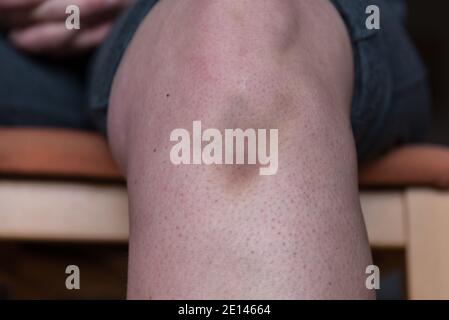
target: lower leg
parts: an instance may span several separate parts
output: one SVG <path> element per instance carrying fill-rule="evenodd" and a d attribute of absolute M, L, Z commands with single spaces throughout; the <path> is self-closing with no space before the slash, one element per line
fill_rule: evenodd
<path fill-rule="evenodd" d="M 267 1 L 161 0 L 143 23 L 125 56 L 114 83 L 109 121 L 110 146 L 126 173 L 130 198 L 131 228 L 128 296 L 132 298 L 179 298 L 186 299 L 209 298 L 269 299 L 288 298 L 367 298 L 372 296 L 365 288 L 365 269 L 371 262 L 357 191 L 356 160 L 349 119 L 349 108 L 352 90 L 352 57 L 349 42 L 340 18 L 328 1 Z M 262 128 L 279 130 L 279 168 L 276 175 L 263 177 L 255 166 L 175 166 L 170 161 L 170 132 L 177 128 L 190 128 L 194 120 L 201 120 L 206 128 Z M 320 15 L 325 22 L 321 25 L 316 21 Z"/>

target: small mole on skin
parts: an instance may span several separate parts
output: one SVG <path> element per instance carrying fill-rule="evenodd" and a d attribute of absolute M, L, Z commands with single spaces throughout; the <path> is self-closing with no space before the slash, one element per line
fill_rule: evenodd
<path fill-rule="evenodd" d="M 153 153 L 157 151 L 157 148 L 154 148 L 153 151 Z"/>
<path fill-rule="evenodd" d="M 166 97 L 169 98 L 170 96 L 170 94 L 166 94 Z"/>

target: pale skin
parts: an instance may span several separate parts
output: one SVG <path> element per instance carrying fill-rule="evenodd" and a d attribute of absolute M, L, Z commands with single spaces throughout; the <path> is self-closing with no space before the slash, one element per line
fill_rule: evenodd
<path fill-rule="evenodd" d="M 350 125 L 350 111 L 354 66 L 348 34 L 341 18 L 328 0 L 226 0 L 161 0 L 144 20 L 128 49 L 116 75 L 110 100 L 108 131 L 110 146 L 127 179 L 130 202 L 130 231 L 128 293 L 130 299 L 366 299 L 375 297 L 365 286 L 366 267 L 372 263 L 358 196 L 356 151 Z M 238 165 L 222 166 L 175 166 L 170 161 L 170 132 L 176 128 L 190 128 L 194 120 L 201 120 L 206 128 L 274 128 L 279 130 L 279 169 L 275 176 L 259 176 L 257 166 Z"/>

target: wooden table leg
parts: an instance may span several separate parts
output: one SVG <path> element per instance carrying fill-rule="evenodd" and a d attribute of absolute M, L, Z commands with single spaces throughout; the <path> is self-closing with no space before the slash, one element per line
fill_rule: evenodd
<path fill-rule="evenodd" d="M 406 192 L 405 200 L 406 210 L 406 232 L 407 242 L 406 246 L 407 256 L 408 290 L 410 299 L 449 299 L 449 193 L 447 192 L 430 189 L 412 189 Z"/>

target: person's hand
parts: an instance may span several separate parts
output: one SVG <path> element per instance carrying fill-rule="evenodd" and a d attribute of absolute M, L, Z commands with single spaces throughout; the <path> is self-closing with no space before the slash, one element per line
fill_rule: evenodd
<path fill-rule="evenodd" d="M 8 31 L 8 37 L 13 44 L 20 49 L 30 53 L 61 55 L 72 54 L 88 50 L 99 45 L 103 40 L 117 15 L 133 0 L 0 0 L 0 22 Z M 71 5 L 77 5 L 80 10 L 81 30 L 67 30 L 66 25 L 67 15 L 66 8 Z"/>

